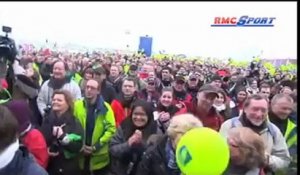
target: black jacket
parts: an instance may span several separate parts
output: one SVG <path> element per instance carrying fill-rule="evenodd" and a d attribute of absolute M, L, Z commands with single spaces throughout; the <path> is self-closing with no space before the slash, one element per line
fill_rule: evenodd
<path fill-rule="evenodd" d="M 110 102 L 114 101 L 112 100 L 116 98 L 116 92 L 112 84 L 109 82 L 105 80 L 102 83 L 101 91 L 101 95 L 102 95 L 105 101 L 106 102 L 110 104 L 112 103 Z"/>
<path fill-rule="evenodd" d="M 48 167 L 48 171 L 50 175 L 75 175 L 80 174 L 78 158 L 79 153 L 82 146 L 82 139 L 77 141 L 71 141 L 67 144 L 62 144 L 62 139 L 68 134 L 75 134 L 83 139 L 83 130 L 78 120 L 73 116 L 71 112 L 68 111 L 58 118 L 52 111 L 50 114 L 44 121 L 41 127 L 41 131 L 43 134 L 47 143 L 47 145 L 51 152 L 59 152 L 59 155 L 55 157 L 50 157 L 50 159 Z M 53 126 L 60 126 L 63 124 L 67 124 L 63 128 L 65 134 L 58 139 L 53 136 L 52 132 Z M 59 172 L 62 171 L 62 173 Z"/>
<path fill-rule="evenodd" d="M 167 159 L 166 146 L 168 138 L 166 135 L 162 136 L 157 135 L 155 140 L 148 139 L 151 140 L 148 144 L 149 145 L 146 152 L 143 154 L 142 159 L 139 164 L 137 170 L 136 175 L 180 175 L 180 172 L 170 170 L 167 166 Z"/>
<path fill-rule="evenodd" d="M 132 114 L 125 119 L 121 124 L 117 130 L 117 132 L 112 138 L 109 144 L 109 150 L 111 157 L 111 165 L 110 170 L 111 174 L 116 175 L 136 175 L 136 169 L 139 162 L 143 153 L 146 149 L 147 141 L 149 137 L 153 134 L 157 134 L 158 130 L 156 122 L 154 120 L 153 112 L 152 108 L 150 104 L 144 101 L 138 101 L 132 106 L 131 110 L 138 106 L 143 107 L 147 115 L 148 119 L 147 123 L 143 128 L 139 128 L 134 125 L 132 121 Z M 142 132 L 142 140 L 141 144 L 129 146 L 128 142 L 129 138 L 133 135 L 137 128 Z"/>
<path fill-rule="evenodd" d="M 122 93 L 121 92 L 122 84 L 123 76 L 121 75 L 119 76 L 115 79 L 113 79 L 109 77 L 108 76 L 108 81 L 112 84 L 116 92 L 116 94 Z"/>

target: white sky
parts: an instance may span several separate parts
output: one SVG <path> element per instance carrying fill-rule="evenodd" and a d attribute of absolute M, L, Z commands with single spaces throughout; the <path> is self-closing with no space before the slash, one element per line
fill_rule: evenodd
<path fill-rule="evenodd" d="M 17 40 L 29 40 L 33 42 L 44 42 L 46 38 L 52 42 L 58 42 L 58 44 L 69 43 L 81 44 L 86 46 L 123 49 L 129 44 L 131 49 L 138 49 L 139 37 L 147 34 L 153 37 L 153 51 L 165 50 L 168 53 L 181 53 L 192 55 L 241 59 L 250 59 L 255 55 L 259 55 L 263 49 L 263 57 L 272 58 L 297 58 L 297 2 L 0 2 L 0 26 L 7 25 L 13 27 L 12 36 Z M 264 28 L 256 27 L 242 28 L 244 27 L 214 28 L 210 26 L 213 22 L 215 16 L 234 16 L 239 17 L 243 15 L 258 17 L 276 17 L 275 23 L 275 27 Z M 125 35 L 126 30 L 130 30 L 130 35 Z"/>

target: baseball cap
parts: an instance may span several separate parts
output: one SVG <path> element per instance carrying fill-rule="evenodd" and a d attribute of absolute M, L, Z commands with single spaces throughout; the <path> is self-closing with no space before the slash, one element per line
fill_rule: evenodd
<path fill-rule="evenodd" d="M 101 66 L 100 66 L 93 68 L 95 74 L 101 75 L 106 74 L 106 73 L 105 69 Z"/>
<path fill-rule="evenodd" d="M 200 88 L 198 92 L 205 92 L 207 94 L 212 93 L 210 94 L 215 94 L 218 98 L 218 88 L 209 84 L 206 84 L 204 85 Z"/>
<path fill-rule="evenodd" d="M 182 82 L 185 83 L 186 81 L 184 76 L 179 75 L 175 77 L 176 83 L 178 82 L 178 83 Z"/>

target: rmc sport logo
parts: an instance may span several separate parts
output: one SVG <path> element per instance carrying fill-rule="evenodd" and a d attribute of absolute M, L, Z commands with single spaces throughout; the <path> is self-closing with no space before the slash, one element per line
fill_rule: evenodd
<path fill-rule="evenodd" d="M 211 27 L 274 27 L 274 22 L 276 18 L 274 17 L 257 17 L 241 16 L 240 18 L 234 17 L 215 17 L 214 20 L 214 24 L 211 25 Z"/>

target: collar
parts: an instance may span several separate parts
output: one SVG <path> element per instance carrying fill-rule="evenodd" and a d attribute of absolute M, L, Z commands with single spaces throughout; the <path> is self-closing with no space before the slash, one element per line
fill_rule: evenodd
<path fill-rule="evenodd" d="M 29 124 L 27 128 L 22 132 L 20 133 L 20 137 L 24 136 L 29 130 L 30 132 L 31 127 L 32 129 L 32 124 Z"/>
<path fill-rule="evenodd" d="M 108 110 L 105 105 L 105 102 L 102 96 L 103 95 L 99 95 L 97 98 L 96 103 L 96 109 L 97 113 L 101 114 L 99 115 L 104 115 L 106 114 Z M 86 101 L 85 100 L 84 106 L 86 107 L 88 106 Z"/>
<path fill-rule="evenodd" d="M 16 141 L 10 145 L 3 151 L 0 154 L 0 169 L 1 169 L 7 166 L 13 159 L 17 150 L 19 149 L 19 141 L 17 138 Z"/>

